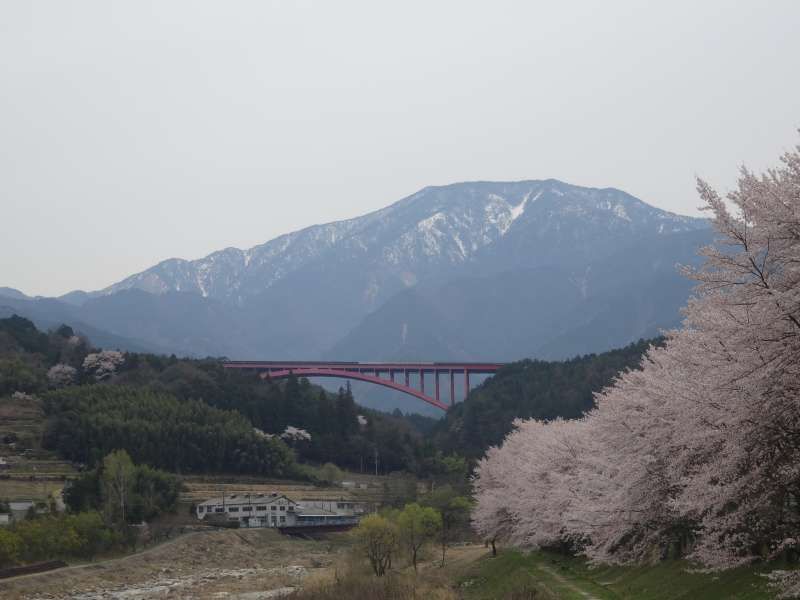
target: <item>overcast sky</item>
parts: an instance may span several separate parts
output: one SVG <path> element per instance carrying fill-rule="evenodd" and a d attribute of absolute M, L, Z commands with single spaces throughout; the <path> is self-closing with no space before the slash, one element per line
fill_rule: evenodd
<path fill-rule="evenodd" d="M 0 0 L 0 283 L 32 294 L 55 295 L 74 289 L 98 289 L 170 257 L 196 258 L 228 246 L 249 247 L 307 225 L 356 216 L 386 205 L 427 185 L 464 181 L 556 178 L 580 185 L 621 188 L 656 206 L 686 214 L 698 214 L 693 177 L 699 174 L 724 191 L 733 187 L 741 163 L 761 170 L 800 140 L 800 2 L 641 2 L 411 2 L 352 2 L 62 1 Z"/>

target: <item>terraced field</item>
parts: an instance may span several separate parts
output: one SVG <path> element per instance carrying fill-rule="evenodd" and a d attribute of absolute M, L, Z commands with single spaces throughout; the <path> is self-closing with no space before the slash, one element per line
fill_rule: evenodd
<path fill-rule="evenodd" d="M 60 460 L 52 453 L 41 449 L 41 442 L 44 426 L 44 414 L 40 401 L 30 397 L 0 397 L 0 456 L 5 463 L 0 469 L 0 499 L 15 500 L 31 499 L 38 501 L 46 501 L 52 497 L 58 498 L 66 480 L 75 476 L 77 471 L 70 462 Z"/>

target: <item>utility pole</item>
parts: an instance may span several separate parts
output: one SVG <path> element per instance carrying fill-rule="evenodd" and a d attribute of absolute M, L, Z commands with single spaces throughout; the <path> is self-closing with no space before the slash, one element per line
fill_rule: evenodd
<path fill-rule="evenodd" d="M 375 473 L 376 477 L 378 474 L 378 455 L 377 444 L 374 448 L 374 455 Z"/>

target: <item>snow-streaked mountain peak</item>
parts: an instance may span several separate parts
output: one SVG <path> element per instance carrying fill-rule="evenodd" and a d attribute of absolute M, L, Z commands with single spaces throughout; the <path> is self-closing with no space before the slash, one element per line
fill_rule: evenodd
<path fill-rule="evenodd" d="M 571 252 L 578 246 L 590 246 L 595 238 L 600 246 L 635 238 L 706 228 L 706 221 L 677 215 L 653 207 L 619 190 L 577 187 L 553 180 L 513 182 L 476 182 L 428 187 L 385 208 L 357 218 L 310 227 L 278 237 L 250 249 L 227 248 L 196 260 L 170 259 L 104 289 L 102 295 L 134 288 L 157 294 L 182 291 L 241 305 L 293 276 L 321 277 L 350 271 L 346 265 L 358 263 L 365 274 L 359 296 L 369 303 L 377 302 L 396 287 L 424 280 L 460 265 L 464 268 L 486 264 L 535 265 L 547 260 L 550 251 Z"/>

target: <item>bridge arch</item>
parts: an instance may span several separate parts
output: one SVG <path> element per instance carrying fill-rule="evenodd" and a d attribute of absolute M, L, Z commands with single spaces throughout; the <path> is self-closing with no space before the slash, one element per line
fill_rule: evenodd
<path fill-rule="evenodd" d="M 327 377 L 362 381 L 378 385 L 404 393 L 445 411 L 449 408 L 440 398 L 440 375 L 449 377 L 449 395 L 450 405 L 455 404 L 455 378 L 463 376 L 465 398 L 470 388 L 470 374 L 493 374 L 504 364 L 500 363 L 405 362 L 333 362 L 311 361 L 228 361 L 223 363 L 224 369 L 239 369 L 258 373 L 262 379 L 279 379 L 288 377 L 293 374 L 299 377 Z M 433 395 L 425 392 L 425 377 L 432 373 L 434 386 Z M 410 375 L 418 376 L 418 389 L 411 385 Z M 400 382 L 395 379 L 396 375 L 402 376 Z"/>
<path fill-rule="evenodd" d="M 412 396 L 445 411 L 449 408 L 447 405 L 438 400 L 410 387 L 373 375 L 363 373 L 330 369 L 300 369 L 277 371 L 260 374 L 263 379 L 269 378 L 274 379 L 286 378 L 293 374 L 298 377 L 325 377 L 347 379 L 367 382 L 383 386 Z"/>

